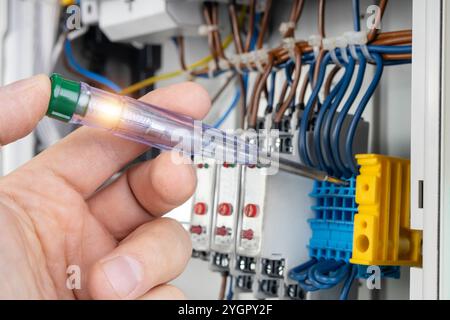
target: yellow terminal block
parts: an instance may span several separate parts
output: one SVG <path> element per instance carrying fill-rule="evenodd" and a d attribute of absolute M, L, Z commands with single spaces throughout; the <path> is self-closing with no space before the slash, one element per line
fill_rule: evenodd
<path fill-rule="evenodd" d="M 402 266 L 421 266 L 422 262 L 421 246 L 422 242 L 422 231 L 410 230 L 410 161 L 406 160 L 379 155 L 356 155 L 358 164 L 362 167 L 356 181 L 356 201 L 359 206 L 354 222 L 353 249 L 351 263 L 363 265 Z"/>

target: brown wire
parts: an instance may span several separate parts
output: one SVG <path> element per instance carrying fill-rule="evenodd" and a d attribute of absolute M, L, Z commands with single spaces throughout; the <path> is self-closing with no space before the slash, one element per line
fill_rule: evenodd
<path fill-rule="evenodd" d="M 319 33 L 323 40 L 324 37 L 325 39 L 325 0 L 320 0 L 319 2 L 318 15 L 318 29 Z M 325 52 L 322 47 L 318 55 L 316 64 L 315 65 L 313 76 L 313 86 L 315 86 L 320 70 L 320 66 L 325 54 Z"/>
<path fill-rule="evenodd" d="M 257 48 L 260 49 L 263 47 L 264 39 L 266 33 L 268 28 L 269 20 L 270 16 L 270 12 L 272 5 L 272 0 L 266 0 L 266 3 L 264 11 L 264 15 L 262 20 L 260 32 L 258 36 L 257 43 Z"/>
<path fill-rule="evenodd" d="M 318 76 L 319 76 L 321 63 L 325 55 L 325 50 L 321 49 L 317 57 L 316 62 L 314 67 L 313 78 L 313 86 L 315 86 Z"/>
<path fill-rule="evenodd" d="M 228 86 L 230 85 L 236 74 L 234 73 L 228 77 L 227 78 L 225 82 L 219 89 L 211 99 L 211 104 L 214 105 L 223 93 Z"/>
<path fill-rule="evenodd" d="M 297 0 L 293 2 L 293 5 L 291 10 L 291 14 L 289 20 L 289 22 L 295 25 L 297 24 L 302 14 L 305 2 L 304 0 Z M 284 35 L 284 38 L 287 38 L 294 37 L 296 27 L 294 26 L 295 27 L 290 27 Z"/>
<path fill-rule="evenodd" d="M 295 33 L 296 26 L 301 16 L 302 11 L 304 6 L 304 0 L 297 0 L 293 2 L 293 4 L 289 20 L 290 23 L 294 24 L 294 27 L 290 27 L 284 36 L 284 38 L 287 38 L 294 37 Z M 282 93 L 279 100 L 283 102 L 288 88 L 288 84 L 287 79 L 283 86 Z"/>
<path fill-rule="evenodd" d="M 301 108 L 303 108 L 305 104 L 305 99 L 307 90 L 310 80 L 310 79 L 309 75 L 306 75 L 303 82 L 300 93 L 299 98 L 299 104 Z"/>
<path fill-rule="evenodd" d="M 228 273 L 226 272 L 224 272 L 222 273 L 221 282 L 219 294 L 218 300 L 223 300 L 225 299 L 226 287 L 228 277 Z"/>
<path fill-rule="evenodd" d="M 289 82 L 287 81 L 286 80 L 283 84 L 282 88 L 280 92 L 280 95 L 278 100 L 282 102 L 284 101 L 287 93 L 287 91 L 289 87 Z"/>
<path fill-rule="evenodd" d="M 318 27 L 319 33 L 323 39 L 324 37 L 325 39 L 325 0 L 320 0 L 319 3 L 319 8 L 318 23 Z"/>
<path fill-rule="evenodd" d="M 269 60 L 266 66 L 263 74 L 257 78 L 261 78 L 256 83 L 256 89 L 253 96 L 251 97 L 251 101 L 250 105 L 251 107 L 248 124 L 249 124 L 249 128 L 255 129 L 257 121 L 259 105 L 259 101 L 266 82 L 272 70 L 274 63 L 273 55 L 269 54 Z"/>
<path fill-rule="evenodd" d="M 225 59 L 224 49 L 223 48 L 219 30 L 212 31 L 212 35 L 214 39 L 215 47 L 219 57 L 223 59 Z M 212 19 L 212 23 L 215 27 L 219 25 L 219 8 L 218 3 L 213 3 L 212 6 L 211 13 Z"/>
<path fill-rule="evenodd" d="M 260 50 L 263 46 L 264 42 L 264 38 L 268 28 L 269 21 L 271 8 L 272 6 L 272 0 L 266 0 L 266 1 L 263 18 L 261 24 L 260 32 L 256 43 L 256 48 Z M 267 82 L 266 83 L 265 81 L 263 90 L 264 96 L 265 96 L 267 100 L 269 95 L 268 93 Z"/>
<path fill-rule="evenodd" d="M 332 84 L 333 84 L 334 79 L 340 70 L 342 68 L 338 65 L 335 65 L 331 71 L 328 75 L 325 83 L 324 90 L 324 95 L 327 96 L 330 94 Z"/>
<path fill-rule="evenodd" d="M 248 52 L 250 50 L 251 42 L 252 39 L 254 34 L 254 27 L 256 8 L 256 0 L 250 0 L 249 12 L 249 16 L 248 31 L 245 46 L 244 52 Z"/>
<path fill-rule="evenodd" d="M 293 3 L 291 11 L 290 10 L 289 22 L 295 22 L 295 15 L 298 8 L 298 7 L 300 0 L 294 0 Z"/>
<path fill-rule="evenodd" d="M 282 101 L 282 104 L 276 114 L 274 120 L 275 124 L 275 128 L 279 128 L 279 124 L 282 120 L 287 110 L 291 104 L 295 96 L 296 91 L 301 78 L 302 64 L 302 53 L 299 49 L 295 49 L 295 67 L 294 74 L 295 74 L 290 90 L 289 94 L 286 100 Z"/>
<path fill-rule="evenodd" d="M 412 35 L 404 35 L 406 36 L 392 37 L 380 39 L 378 37 L 377 40 L 373 41 L 372 44 L 375 45 L 387 45 L 391 46 L 398 45 L 402 45 L 412 43 Z"/>
<path fill-rule="evenodd" d="M 243 76 L 239 74 L 238 81 L 241 93 L 241 99 L 240 97 L 241 103 L 241 111 L 240 128 L 242 128 L 242 130 L 245 126 L 246 112 L 247 114 L 246 105 L 246 88 Z"/>
<path fill-rule="evenodd" d="M 302 14 L 305 2 L 304 0 L 300 0 L 299 2 L 298 0 L 296 11 L 295 9 L 295 14 L 294 21 L 295 23 L 299 23 L 298 22 Z"/>
<path fill-rule="evenodd" d="M 383 57 L 383 59 L 392 61 L 393 60 L 410 60 L 412 59 L 412 55 L 410 54 L 385 54 L 381 56 Z"/>
<path fill-rule="evenodd" d="M 294 80 L 290 90 L 290 94 L 286 100 L 285 99 L 289 85 L 287 78 L 284 83 L 282 89 L 279 99 L 281 105 L 279 109 L 276 113 L 274 122 L 276 127 L 278 127 L 286 111 L 289 107 L 292 101 L 295 98 L 295 94 L 301 77 L 302 58 L 301 49 L 299 52 L 298 48 L 294 48 L 296 55 L 295 61 Z M 288 31 L 285 33 L 284 38 L 294 37 L 295 33 L 296 25 L 297 25 L 304 7 L 304 0 L 298 0 L 294 1 L 289 20 L 295 27 L 289 27 Z M 296 54 L 299 53 L 300 57 Z"/>
<path fill-rule="evenodd" d="M 252 93 L 251 95 L 249 104 L 247 112 L 248 117 L 247 121 L 250 128 L 251 127 L 250 124 L 251 120 L 249 119 L 252 117 L 254 105 L 255 105 L 254 101 L 256 98 L 256 97 L 258 90 L 259 85 L 260 87 L 260 83 L 262 80 L 263 74 L 258 74 L 258 75 L 255 80 Z M 255 123 L 256 125 L 256 120 Z"/>
<path fill-rule="evenodd" d="M 181 66 L 182 70 L 186 71 L 187 70 L 187 66 L 185 60 L 185 50 L 184 37 L 182 36 L 177 36 L 176 39 L 178 46 L 179 61 Z"/>
<path fill-rule="evenodd" d="M 242 54 L 244 49 L 243 48 L 238 19 L 236 11 L 236 7 L 234 1 L 228 5 L 228 9 L 230 20 L 232 34 L 235 47 L 237 54 Z M 240 127 L 243 128 L 245 127 L 246 113 L 247 113 L 246 106 L 247 108 L 246 101 L 246 88 L 243 76 L 240 73 L 238 77 L 239 88 L 241 92 L 241 100 L 240 98 L 241 103 L 240 112 L 241 112 Z"/>
<path fill-rule="evenodd" d="M 238 54 L 242 54 L 243 52 L 243 48 L 242 41 L 239 28 L 239 24 L 237 16 L 235 4 L 231 3 L 228 7 L 230 19 L 231 28 L 233 36 L 234 43 Z"/>
<path fill-rule="evenodd" d="M 218 54 L 216 50 L 215 39 L 215 38 L 212 32 L 208 32 L 208 45 L 212 56 L 215 62 L 215 64 L 217 69 L 219 68 L 218 61 Z M 206 2 L 203 6 L 203 14 L 205 22 L 207 26 L 211 26 L 213 24 L 210 9 L 210 4 Z"/>
<path fill-rule="evenodd" d="M 411 35 L 412 37 L 412 30 L 400 30 L 398 31 L 394 31 L 379 33 L 377 37 L 377 40 L 381 39 L 394 37 L 401 36 Z"/>

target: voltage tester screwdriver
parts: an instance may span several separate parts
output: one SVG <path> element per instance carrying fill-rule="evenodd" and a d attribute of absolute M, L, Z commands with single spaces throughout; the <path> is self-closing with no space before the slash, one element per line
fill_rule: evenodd
<path fill-rule="evenodd" d="M 188 156 L 199 156 L 241 165 L 256 164 L 261 157 L 256 146 L 235 135 L 231 135 L 222 131 L 203 124 L 199 126 L 194 119 L 131 98 L 110 93 L 90 86 L 82 82 L 77 82 L 65 79 L 54 73 L 51 77 L 51 96 L 47 112 L 47 116 L 69 123 L 105 129 L 117 136 L 163 150 L 178 150 Z M 298 164 L 280 159 L 279 166 L 281 170 L 296 174 L 311 179 L 345 185 L 346 182 L 332 177 L 320 171 Z"/>

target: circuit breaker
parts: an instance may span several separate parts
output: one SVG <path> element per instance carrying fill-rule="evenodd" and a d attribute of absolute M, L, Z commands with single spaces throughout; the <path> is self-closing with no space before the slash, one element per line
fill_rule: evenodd
<path fill-rule="evenodd" d="M 193 256 L 208 259 L 210 247 L 210 242 L 212 234 L 212 223 L 214 211 L 214 202 L 216 179 L 216 167 L 215 162 L 203 158 L 202 161 L 196 164 L 197 188 L 192 200 L 192 206 L 190 226 L 190 231 L 193 249 L 194 251 Z"/>
<path fill-rule="evenodd" d="M 220 271 L 229 270 L 230 266 L 230 261 L 235 249 L 235 243 L 237 235 L 237 222 L 239 215 L 241 179 L 241 174 L 242 166 L 233 164 L 224 163 L 218 166 L 217 175 L 215 203 L 213 218 L 211 249 L 211 259 L 210 264 L 212 269 Z"/>

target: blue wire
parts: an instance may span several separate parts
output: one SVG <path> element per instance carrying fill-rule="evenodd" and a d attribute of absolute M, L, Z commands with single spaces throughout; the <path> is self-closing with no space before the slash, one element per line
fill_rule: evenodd
<path fill-rule="evenodd" d="M 276 80 L 277 72 L 273 71 L 271 74 L 270 86 L 268 98 L 268 102 L 266 110 L 267 114 L 268 113 L 272 112 L 275 98 Z"/>
<path fill-rule="evenodd" d="M 262 17 L 262 13 L 258 13 L 255 15 L 254 28 L 254 33 L 250 43 L 250 50 L 254 50 L 256 46 L 257 39 L 259 35 L 260 30 L 259 29 L 259 23 Z"/>
<path fill-rule="evenodd" d="M 354 30 L 358 32 L 361 31 L 360 14 L 360 1 L 358 0 L 353 0 L 353 12 L 354 26 Z"/>
<path fill-rule="evenodd" d="M 353 157 L 353 142 L 357 127 L 363 113 L 367 105 L 374 93 L 381 79 L 384 69 L 383 60 L 380 54 L 376 53 L 372 53 L 372 57 L 375 61 L 376 65 L 376 71 L 373 79 L 367 91 L 363 97 L 355 113 L 350 125 L 346 138 L 345 146 L 346 154 L 346 161 L 350 167 L 351 172 L 356 175 L 358 175 L 358 170 L 357 166 Z"/>
<path fill-rule="evenodd" d="M 412 46 L 387 46 L 369 45 L 368 48 L 370 52 L 370 53 L 389 54 L 405 54 L 412 53 Z"/>
<path fill-rule="evenodd" d="M 340 296 L 341 299 L 347 297 L 352 283 L 357 274 L 357 267 L 348 263 L 341 261 L 323 259 L 319 261 L 314 258 L 309 261 L 293 269 L 289 273 L 289 277 L 298 282 L 301 288 L 306 291 L 311 292 L 325 289 L 329 289 L 337 285 L 346 279 Z"/>
<path fill-rule="evenodd" d="M 356 278 L 357 272 L 357 266 L 355 265 L 351 265 L 351 271 L 348 276 L 348 277 L 345 282 L 340 295 L 340 300 L 346 300 L 348 299 L 348 295 L 354 280 Z"/>
<path fill-rule="evenodd" d="M 324 58 L 322 63 L 316 85 L 313 90 L 312 94 L 311 94 L 301 118 L 301 123 L 299 127 L 299 138 L 298 140 L 300 157 L 303 163 L 311 167 L 313 166 L 309 153 L 307 145 L 307 133 L 309 118 L 310 118 L 313 106 L 317 98 L 323 83 L 325 75 L 326 67 L 331 60 L 330 54 L 328 52 Z"/>
<path fill-rule="evenodd" d="M 323 283 L 319 281 L 315 278 L 314 274 L 316 270 L 320 270 L 319 272 L 327 273 L 335 270 L 339 265 L 335 262 L 337 261 L 328 260 L 324 260 L 313 266 L 308 270 L 308 281 L 315 287 L 320 290 L 329 289 L 336 285 L 337 284 Z"/>
<path fill-rule="evenodd" d="M 231 299 L 232 301 L 234 293 L 233 290 L 233 277 L 231 274 L 229 277 L 229 285 L 228 292 L 226 298 L 226 299 L 230 301 Z"/>
<path fill-rule="evenodd" d="M 307 282 L 310 280 L 302 280 L 298 282 L 300 286 L 303 290 L 308 292 L 312 292 L 320 290 L 320 289 L 313 285 Z"/>
<path fill-rule="evenodd" d="M 338 268 L 335 272 L 327 274 L 322 272 L 318 269 L 315 270 L 313 276 L 314 274 L 315 279 L 320 282 L 325 284 L 329 284 L 336 285 L 340 283 L 348 276 L 350 269 L 350 265 L 347 263 L 340 262 L 342 263 L 338 264 Z"/>
<path fill-rule="evenodd" d="M 345 77 L 342 77 L 336 86 L 332 90 L 325 100 L 318 114 L 314 130 L 314 134 L 313 138 L 314 142 L 315 152 L 319 165 L 319 168 L 324 171 L 328 171 L 328 166 L 326 165 L 322 151 L 320 140 L 322 123 L 328 108 L 332 103 L 345 81 Z"/>
<path fill-rule="evenodd" d="M 311 53 L 311 59 L 310 68 L 308 73 L 310 86 L 312 87 L 313 85 L 314 73 L 316 62 L 316 58 L 314 54 L 315 53 Z M 318 109 L 320 109 L 322 105 L 319 95 L 318 95 L 316 99 L 317 99 L 317 105 Z M 330 62 L 327 64 L 331 64 L 332 63 L 331 59 Z M 323 64 L 323 59 L 322 62 Z"/>
<path fill-rule="evenodd" d="M 219 128 L 226 120 L 231 113 L 235 108 L 238 103 L 241 96 L 241 93 L 238 89 L 230 105 L 226 111 L 213 126 L 215 128 Z"/>
<path fill-rule="evenodd" d="M 295 63 L 288 63 L 290 64 L 286 64 L 285 68 L 284 68 L 286 79 L 289 85 L 290 86 L 291 86 L 293 81 L 292 78 L 292 72 L 293 72 L 292 68 L 294 64 Z"/>
<path fill-rule="evenodd" d="M 107 87 L 116 92 L 120 92 L 122 89 L 116 84 L 112 81 L 103 76 L 97 74 L 84 68 L 77 63 L 73 55 L 71 43 L 68 39 L 65 42 L 64 50 L 69 64 L 71 68 L 72 68 L 78 73 L 82 75 L 87 78 L 102 84 Z"/>
<path fill-rule="evenodd" d="M 294 280 L 297 281 L 302 281 L 306 279 L 307 275 L 306 270 L 317 263 L 317 260 L 314 258 L 307 262 L 300 265 L 296 267 L 289 272 L 289 277 Z"/>
<path fill-rule="evenodd" d="M 393 61 L 384 61 L 384 66 L 396 66 L 400 65 L 411 64 L 412 62 L 412 60 L 397 60 Z"/>
<path fill-rule="evenodd" d="M 341 142 L 340 137 L 343 125 L 348 113 L 356 99 L 361 89 L 364 80 L 367 63 L 367 61 L 362 53 L 358 51 L 359 64 L 359 68 L 356 80 L 352 91 L 348 99 L 340 112 L 331 136 L 331 141 L 332 153 L 335 162 L 340 172 L 342 172 L 345 177 L 351 177 L 351 172 L 344 166 L 341 154 L 340 143 Z"/>
<path fill-rule="evenodd" d="M 324 150 L 331 167 L 333 174 L 340 176 L 339 168 L 337 166 L 332 155 L 332 148 L 330 140 L 330 133 L 334 120 L 335 115 L 349 87 L 354 74 L 355 66 L 355 60 L 350 55 L 348 65 L 347 65 L 344 77 L 344 82 L 342 86 L 339 91 L 339 93 L 333 103 L 327 115 L 327 117 L 324 123 L 323 136 L 324 141 L 323 144 Z"/>

